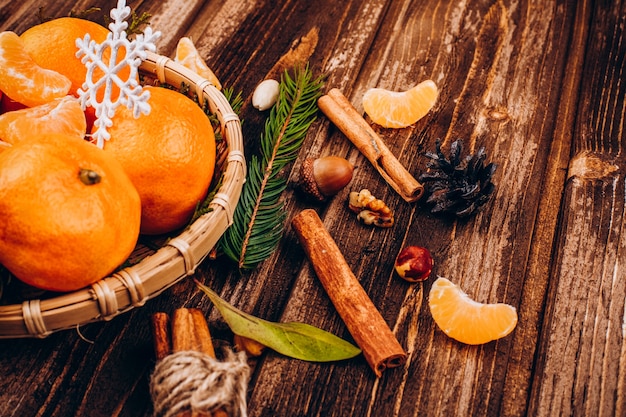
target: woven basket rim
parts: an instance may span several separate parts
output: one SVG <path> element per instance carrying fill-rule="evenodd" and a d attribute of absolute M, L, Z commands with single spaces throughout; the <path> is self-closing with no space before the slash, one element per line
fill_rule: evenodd
<path fill-rule="evenodd" d="M 0 339 L 35 337 L 42 338 L 58 331 L 76 328 L 87 323 L 110 320 L 120 314 L 141 306 L 187 276 L 191 275 L 213 248 L 221 236 L 232 223 L 233 214 L 241 193 L 246 174 L 246 166 L 243 145 L 243 137 L 239 117 L 232 109 L 226 98 L 211 82 L 165 56 L 147 51 L 147 57 L 140 66 L 141 72 L 154 76 L 159 82 L 177 86 L 184 82 L 195 92 L 201 102 L 206 101 L 211 113 L 218 117 L 223 138 L 228 142 L 221 183 L 209 205 L 211 210 L 198 218 L 177 236 L 170 239 L 160 249 L 133 265 L 122 269 L 83 289 L 58 295 L 51 298 L 27 300 L 22 303 L 0 306 Z"/>

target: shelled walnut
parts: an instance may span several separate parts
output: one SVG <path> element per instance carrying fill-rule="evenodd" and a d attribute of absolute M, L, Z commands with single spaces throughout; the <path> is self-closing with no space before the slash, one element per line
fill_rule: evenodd
<path fill-rule="evenodd" d="M 393 211 L 381 200 L 374 197 L 368 189 L 364 189 L 359 192 L 351 192 L 349 196 L 349 207 L 353 212 L 357 213 L 357 219 L 365 224 L 385 228 L 393 227 L 394 221 Z"/>

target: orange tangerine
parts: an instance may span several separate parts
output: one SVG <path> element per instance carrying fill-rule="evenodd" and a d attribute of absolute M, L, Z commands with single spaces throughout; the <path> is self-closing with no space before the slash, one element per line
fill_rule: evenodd
<path fill-rule="evenodd" d="M 427 80 L 406 91 L 401 92 L 397 92 L 379 88 L 374 88 L 367 90 L 363 97 L 363 106 L 365 111 L 375 124 L 388 128 L 403 128 L 412 125 L 427 114 L 434 105 L 438 96 L 438 89 L 435 83 L 431 80 Z"/>
<path fill-rule="evenodd" d="M 49 134 L 25 138 L 0 153 L 0 263 L 19 279 L 32 286 L 53 291 L 70 291 L 82 288 L 108 275 L 124 262 L 133 251 L 138 238 L 141 205 L 138 194 L 125 172 L 113 157 L 95 146 L 73 135 Z"/>
<path fill-rule="evenodd" d="M 482 344 L 504 337 L 513 331 L 516 326 L 518 318 L 516 309 L 512 306 L 504 303 L 488 304 L 480 303 L 472 299 L 457 285 L 445 278 L 439 277 L 432 285 L 429 296 L 429 305 L 432 316 L 435 322 L 444 333 L 460 342 L 473 345 Z"/>
<path fill-rule="evenodd" d="M 43 104 L 67 95 L 72 83 L 68 78 L 53 70 L 43 68 L 35 62 L 26 50 L 24 44 L 18 35 L 13 32 L 7 31 L 0 33 L 0 72 L 0 89 L 7 96 L 16 101 L 29 107 Z"/>
<path fill-rule="evenodd" d="M 23 138 L 35 135 L 41 135 L 47 133 L 59 133 L 71 135 L 81 138 L 85 137 L 87 127 L 85 115 L 77 99 L 71 96 L 65 96 L 65 97 L 48 103 L 37 106 L 9 112 L 0 115 L 0 139 L 9 143 L 15 143 Z"/>
<path fill-rule="evenodd" d="M 191 38 L 187 37 L 183 37 L 178 40 L 175 58 L 175 62 L 179 63 L 189 69 L 193 71 L 202 77 L 208 80 L 220 91 L 222 87 L 219 80 L 200 55 Z"/>
<path fill-rule="evenodd" d="M 138 190 L 142 203 L 141 233 L 154 235 L 166 233 L 184 227 L 192 217 L 197 205 L 202 202 L 208 191 L 215 167 L 216 149 L 214 131 L 208 117 L 198 105 L 186 96 L 176 91 L 160 87 L 144 87 L 150 94 L 149 103 L 151 107 L 151 113 L 134 118 L 133 111 L 124 106 L 118 107 L 112 119 L 113 125 L 107 129 L 111 136 L 104 144 L 104 150 L 114 156 L 120 162 Z"/>
<path fill-rule="evenodd" d="M 91 39 L 100 44 L 106 40 L 110 31 L 105 27 L 97 23 L 83 19 L 71 17 L 63 17 L 47 21 L 32 27 L 22 33 L 21 37 L 28 52 L 41 67 L 57 71 L 71 80 L 70 94 L 77 95 L 77 91 L 86 80 L 87 68 L 76 55 L 78 48 L 76 44 L 77 39 L 83 39 L 87 33 Z M 130 69 L 124 68 L 118 75 L 124 80 L 130 73 Z M 108 62 L 110 55 L 110 48 L 103 50 L 103 61 Z M 97 67 L 93 73 L 94 79 L 99 79 L 104 73 Z M 119 93 L 114 89 L 113 100 Z M 125 53 L 121 53 L 120 61 Z"/>

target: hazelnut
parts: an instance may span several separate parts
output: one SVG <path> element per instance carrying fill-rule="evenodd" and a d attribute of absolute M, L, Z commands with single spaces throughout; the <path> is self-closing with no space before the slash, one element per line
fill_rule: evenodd
<path fill-rule="evenodd" d="M 352 179 L 354 167 L 351 163 L 342 157 L 334 156 L 327 156 L 315 159 L 310 158 L 305 160 L 301 166 L 300 175 L 300 187 L 305 194 L 310 197 L 319 202 L 327 201 L 326 199 L 335 195 L 349 183 Z"/>
<path fill-rule="evenodd" d="M 426 280 L 430 275 L 434 262 L 429 250 L 423 247 L 417 246 L 408 246 L 401 251 L 397 257 L 395 263 L 395 269 L 399 276 L 410 282 L 418 282 Z"/>

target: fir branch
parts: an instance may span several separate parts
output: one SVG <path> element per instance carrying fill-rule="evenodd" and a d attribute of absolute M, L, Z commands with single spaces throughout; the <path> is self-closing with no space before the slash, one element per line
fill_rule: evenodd
<path fill-rule="evenodd" d="M 132 11 L 131 21 L 127 29 L 127 34 L 144 34 L 142 27 L 150 24 L 150 19 L 152 15 L 146 12 L 142 12 L 142 15 L 137 15 L 136 11 Z"/>
<path fill-rule="evenodd" d="M 237 114 L 239 114 L 242 106 L 243 106 L 243 98 L 241 92 L 235 93 L 234 88 L 225 87 L 222 91 L 225 97 L 228 101 L 233 111 Z"/>
<path fill-rule="evenodd" d="M 233 223 L 221 238 L 219 248 L 227 256 L 238 264 L 240 269 L 251 269 L 270 256 L 276 248 L 282 236 L 285 217 L 284 205 L 280 198 L 287 185 L 287 178 L 282 172 L 285 167 L 296 159 L 307 132 L 317 115 L 317 100 L 320 96 L 323 83 L 322 77 L 313 78 L 311 70 L 307 67 L 303 69 L 296 67 L 293 80 L 286 70 L 281 80 L 278 101 L 272 108 L 261 138 L 261 157 L 254 155 L 250 159 L 247 178 L 243 188 L 239 203 L 234 212 Z"/>
<path fill-rule="evenodd" d="M 69 17 L 79 18 L 81 19 L 85 19 L 90 15 L 94 13 L 102 11 L 101 10 L 101 8 L 97 7 L 91 7 L 85 10 L 79 11 L 70 10 Z"/>
<path fill-rule="evenodd" d="M 132 35 L 143 34 L 143 27 L 150 25 L 150 19 L 152 15 L 146 12 L 142 12 L 139 16 L 134 10 L 131 10 L 131 19 L 125 32 L 130 36 Z M 104 15 L 104 23 L 107 28 L 111 22 L 111 18 L 107 15 Z"/>

